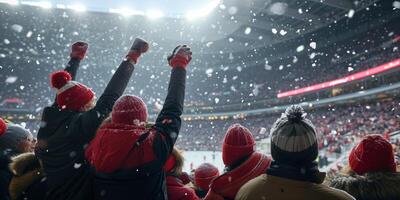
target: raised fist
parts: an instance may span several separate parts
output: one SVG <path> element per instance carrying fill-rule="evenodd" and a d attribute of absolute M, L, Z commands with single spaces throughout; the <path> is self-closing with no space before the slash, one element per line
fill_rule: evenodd
<path fill-rule="evenodd" d="M 87 43 L 80 41 L 78 42 L 76 42 L 72 45 L 71 50 L 70 57 L 72 58 L 76 58 L 80 60 L 82 60 L 84 58 L 88 48 L 88 43 Z"/>
<path fill-rule="evenodd" d="M 138 59 L 139 58 L 141 54 L 147 52 L 149 48 L 149 44 L 144 40 L 139 38 L 136 38 L 126 58 L 135 64 L 137 63 Z"/>
<path fill-rule="evenodd" d="M 174 49 L 172 53 L 167 59 L 170 66 L 174 68 L 176 67 L 180 67 L 184 68 L 188 65 L 192 58 L 192 53 L 189 47 L 185 45 L 179 45 Z"/>

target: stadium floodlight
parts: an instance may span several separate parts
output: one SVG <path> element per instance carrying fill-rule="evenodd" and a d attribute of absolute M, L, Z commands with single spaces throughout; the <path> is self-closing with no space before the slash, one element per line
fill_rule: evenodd
<path fill-rule="evenodd" d="M 135 10 L 128 8 L 120 8 L 116 9 L 110 8 L 109 11 L 110 13 L 114 13 L 119 14 L 123 16 L 128 17 L 134 15 L 145 15 L 145 13 L 141 11 Z"/>
<path fill-rule="evenodd" d="M 17 0 L 0 0 L 0 3 L 5 3 L 11 5 L 19 5 L 19 1 Z"/>
<path fill-rule="evenodd" d="M 56 4 L 56 8 L 61 9 L 66 9 L 67 8 L 66 5 L 62 4 Z"/>
<path fill-rule="evenodd" d="M 216 7 L 221 3 L 221 0 L 213 0 L 204 7 L 200 9 L 195 10 L 187 12 L 186 14 L 186 18 L 189 20 L 191 20 L 199 18 L 205 17 L 211 13 L 214 9 Z"/>
<path fill-rule="evenodd" d="M 47 9 L 49 9 L 53 6 L 52 5 L 50 2 L 44 1 L 38 1 L 40 2 L 34 1 L 21 1 L 21 4 L 26 5 L 32 6 L 39 7 Z"/>
<path fill-rule="evenodd" d="M 86 7 L 84 5 L 80 4 L 74 4 L 72 5 L 68 5 L 67 8 L 78 12 L 82 12 L 86 11 Z"/>
<path fill-rule="evenodd" d="M 153 10 L 148 10 L 145 14 L 148 18 L 152 19 L 156 19 L 160 18 L 164 16 L 164 14 L 161 10 L 155 9 L 151 9 Z"/>

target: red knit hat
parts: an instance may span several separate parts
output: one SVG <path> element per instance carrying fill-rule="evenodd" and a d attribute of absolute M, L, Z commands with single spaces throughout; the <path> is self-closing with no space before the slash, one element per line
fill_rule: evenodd
<path fill-rule="evenodd" d="M 140 122 L 146 122 L 147 120 L 148 115 L 147 111 L 147 107 L 141 98 L 136 96 L 130 95 L 124 95 L 118 99 L 114 105 L 112 112 L 112 122 L 115 123 L 129 124 L 134 125 L 139 123 Z"/>
<path fill-rule="evenodd" d="M 200 189 L 205 191 L 209 190 L 209 187 L 212 181 L 213 180 L 217 177 L 219 176 L 219 170 L 213 165 L 209 163 L 202 163 L 195 171 L 195 183 Z"/>
<path fill-rule="evenodd" d="M 174 155 L 172 154 L 171 153 L 167 160 L 165 164 L 164 165 L 164 170 L 165 172 L 169 172 L 173 169 L 174 169 L 176 163 L 176 159 Z"/>
<path fill-rule="evenodd" d="M 255 151 L 255 142 L 251 132 L 245 127 L 239 124 L 235 124 L 230 127 L 225 135 L 222 148 L 222 156 L 225 166 L 230 166 L 244 157 L 249 155 Z"/>
<path fill-rule="evenodd" d="M 395 163 L 393 149 L 390 143 L 381 136 L 379 135 L 368 135 L 357 145 L 353 148 L 349 156 L 349 164 L 352 170 L 358 174 L 363 174 L 369 172 L 385 171 L 394 172 L 396 171 L 396 165 Z"/>
<path fill-rule="evenodd" d="M 5 135 L 5 133 L 7 129 L 7 125 L 3 119 L 1 117 L 0 119 L 0 135 L 1 137 L 4 133 Z"/>
<path fill-rule="evenodd" d="M 74 111 L 78 111 L 91 101 L 94 97 L 94 93 L 91 89 L 80 83 L 73 81 L 71 76 L 68 72 L 64 71 L 58 71 L 51 74 L 51 86 L 57 89 L 57 96 L 56 100 L 58 105 L 61 109 L 66 109 Z"/>

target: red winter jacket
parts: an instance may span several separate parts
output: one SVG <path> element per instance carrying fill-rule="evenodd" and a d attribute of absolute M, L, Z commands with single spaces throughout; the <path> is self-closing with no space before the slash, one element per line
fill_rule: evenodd
<path fill-rule="evenodd" d="M 132 169 L 155 160 L 155 154 L 153 151 L 153 142 L 156 131 L 152 131 L 141 144 L 139 148 L 132 148 L 137 142 L 141 135 L 147 132 L 144 127 L 124 124 L 111 124 L 104 124 L 98 131 L 96 136 L 92 141 L 86 151 L 86 157 L 90 164 L 95 167 L 96 171 L 104 173 L 110 173 L 122 169 Z"/>
<path fill-rule="evenodd" d="M 167 176 L 166 178 L 167 184 L 167 188 L 168 200 L 200 200 L 200 198 L 196 195 L 194 190 L 184 185 L 183 185 L 182 181 L 178 178 L 173 176 Z"/>
<path fill-rule="evenodd" d="M 242 186 L 250 180 L 264 173 L 265 173 L 271 162 L 271 159 L 264 155 L 255 151 L 247 160 L 237 167 L 232 170 L 221 175 L 212 181 L 211 186 L 210 184 L 210 189 L 204 200 L 213 200 L 234 199 L 237 193 Z"/>

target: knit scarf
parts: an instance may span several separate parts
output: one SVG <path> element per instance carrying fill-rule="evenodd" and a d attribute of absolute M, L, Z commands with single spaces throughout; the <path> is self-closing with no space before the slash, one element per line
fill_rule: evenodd
<path fill-rule="evenodd" d="M 315 162 L 310 163 L 306 165 L 297 166 L 280 163 L 273 161 L 270 166 L 268 170 L 267 168 L 266 174 L 279 177 L 284 178 L 300 181 L 313 182 L 311 183 L 321 184 L 324 180 L 326 174 L 319 171 L 318 168 L 318 164 Z"/>

